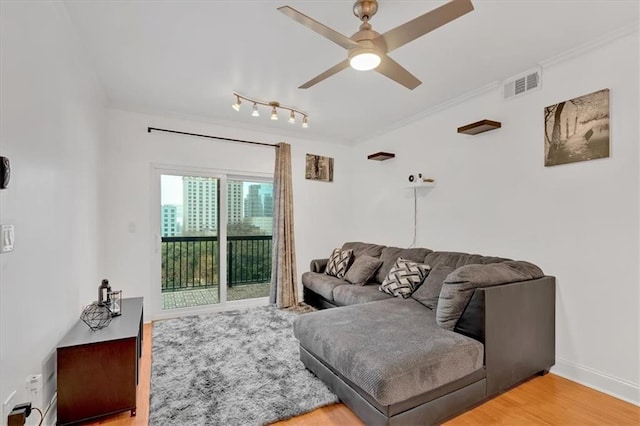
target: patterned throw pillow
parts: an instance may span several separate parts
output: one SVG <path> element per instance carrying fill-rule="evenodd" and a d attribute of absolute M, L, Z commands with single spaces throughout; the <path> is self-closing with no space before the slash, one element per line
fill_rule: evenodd
<path fill-rule="evenodd" d="M 401 296 L 407 299 L 411 294 L 422 282 L 429 273 L 430 267 L 427 265 L 407 260 L 399 257 L 380 286 L 379 290 L 394 296 Z"/>
<path fill-rule="evenodd" d="M 328 275 L 332 275 L 343 280 L 348 269 L 350 260 L 352 256 L 353 250 L 342 250 L 339 248 L 335 248 L 332 253 L 327 264 L 325 272 Z"/>

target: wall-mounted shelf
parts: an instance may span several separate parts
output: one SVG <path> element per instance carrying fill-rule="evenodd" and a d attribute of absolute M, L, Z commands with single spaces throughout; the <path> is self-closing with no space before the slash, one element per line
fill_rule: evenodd
<path fill-rule="evenodd" d="M 384 161 L 395 157 L 395 154 L 386 152 L 376 152 L 378 153 L 371 154 L 366 157 L 370 160 L 380 161 Z"/>
<path fill-rule="evenodd" d="M 470 135 L 474 135 L 496 129 L 501 128 L 501 123 L 499 122 L 486 119 L 467 125 L 458 128 L 456 132 Z"/>
<path fill-rule="evenodd" d="M 436 183 L 435 180 L 426 178 L 421 181 L 410 183 L 405 187 L 407 188 L 422 188 L 435 187 Z"/>

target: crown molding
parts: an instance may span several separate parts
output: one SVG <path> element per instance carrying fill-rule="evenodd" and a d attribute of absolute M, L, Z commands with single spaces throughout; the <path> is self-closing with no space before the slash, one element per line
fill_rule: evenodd
<path fill-rule="evenodd" d="M 239 122 L 224 120 L 196 114 L 190 114 L 167 110 L 129 105 L 111 101 L 107 107 L 109 109 L 154 116 L 189 121 L 204 124 L 209 124 L 236 130 L 239 129 L 275 136 L 275 139 L 268 141 L 276 143 L 282 141 L 284 136 L 302 140 L 350 146 L 349 141 L 333 136 L 326 136 L 315 134 L 302 135 L 298 133 L 285 128 L 281 131 L 266 127 Z"/>
<path fill-rule="evenodd" d="M 471 99 L 497 89 L 500 85 L 499 81 L 495 81 L 473 90 L 429 108 L 411 116 L 396 122 L 378 131 L 370 133 L 362 137 L 351 140 L 354 145 L 357 145 L 366 141 L 374 137 L 380 136 L 434 114 L 440 111 L 445 110 Z"/>
<path fill-rule="evenodd" d="M 439 112 L 448 109 L 471 99 L 500 88 L 503 81 L 499 80 L 487 84 L 483 86 L 429 108 L 402 120 L 396 122 L 389 126 L 361 137 L 350 140 L 353 145 L 358 145 L 371 139 L 388 133 Z M 631 24 L 608 33 L 597 39 L 588 42 L 568 50 L 532 65 L 529 69 L 539 64 L 543 69 L 558 64 L 596 49 L 639 31 L 639 25 L 637 21 Z"/>
<path fill-rule="evenodd" d="M 585 43 L 544 60 L 540 61 L 539 64 L 544 68 L 549 67 L 564 62 L 577 56 L 580 56 L 591 51 L 611 43 L 619 39 L 638 32 L 639 28 L 638 22 L 628 25 L 608 33 L 599 38 Z"/>

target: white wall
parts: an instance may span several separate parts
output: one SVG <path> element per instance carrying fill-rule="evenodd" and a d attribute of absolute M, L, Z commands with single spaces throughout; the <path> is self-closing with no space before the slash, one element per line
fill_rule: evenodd
<path fill-rule="evenodd" d="M 617 39 L 603 46 L 545 67 L 541 90 L 507 101 L 502 101 L 500 90 L 493 90 L 358 145 L 354 151 L 353 195 L 356 207 L 353 238 L 389 244 L 408 245 L 412 240 L 413 202 L 411 190 L 402 188 L 409 173 L 421 172 L 438 180 L 436 188 L 419 191 L 418 245 L 440 250 L 451 250 L 503 256 L 532 261 L 557 278 L 557 360 L 555 372 L 640 404 L 639 379 L 639 256 L 638 53 L 638 29 L 634 33 Z M 544 168 L 543 107 L 605 88 L 610 88 L 611 138 L 611 158 Z M 457 127 L 485 118 L 502 121 L 502 129 L 475 136 L 457 135 Z M 382 150 L 396 153 L 396 159 L 383 162 L 367 161 L 365 155 Z"/>
<path fill-rule="evenodd" d="M 99 156 L 104 134 L 104 96 L 92 72 L 82 60 L 64 7 L 57 2 L 4 2 L 0 3 L 0 85 L 2 93 L 0 107 L 0 155 L 10 157 L 12 167 L 10 187 L 0 191 L 0 223 L 15 225 L 15 251 L 0 255 L 0 397 L 3 401 L 13 389 L 18 392 L 15 403 L 27 401 L 25 382 L 29 374 L 44 373 L 46 381 L 43 400 L 49 401 L 55 389 L 55 381 L 49 377 L 54 371 L 52 355 L 58 341 L 79 317 L 83 305 L 94 298 L 99 283 L 98 266 L 100 256 L 98 228 L 99 216 Z M 41 401 L 33 404 L 41 408 Z"/>
<path fill-rule="evenodd" d="M 147 133 L 147 127 L 157 127 L 230 138 L 271 143 L 286 142 L 291 144 L 298 277 L 307 270 L 310 259 L 328 256 L 332 248 L 343 241 L 346 227 L 344 217 L 348 215 L 350 179 L 349 167 L 346 160 L 351 149 L 340 145 L 299 139 L 283 138 L 251 130 L 226 127 L 213 124 L 112 109 L 109 113 L 108 126 L 108 141 L 106 154 L 103 199 L 103 237 L 105 242 L 104 273 L 114 288 L 123 289 L 125 296 L 145 296 L 145 315 L 147 319 L 155 317 L 149 306 L 153 287 L 161 284 L 152 281 L 152 245 L 154 236 L 158 231 L 151 228 L 152 215 L 160 216 L 159 205 L 152 207 L 151 164 L 175 165 L 184 167 L 264 173 L 273 174 L 275 153 L 274 148 L 240 144 L 157 132 Z M 305 153 L 335 157 L 334 183 L 304 180 Z"/>

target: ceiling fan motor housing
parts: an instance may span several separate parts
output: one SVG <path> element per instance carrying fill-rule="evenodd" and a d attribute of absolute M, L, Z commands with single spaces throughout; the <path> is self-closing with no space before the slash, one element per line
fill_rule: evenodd
<path fill-rule="evenodd" d="M 353 14 L 357 17 L 362 21 L 366 21 L 371 19 L 376 13 L 378 9 L 378 4 L 376 0 L 357 0 L 353 6 Z"/>

